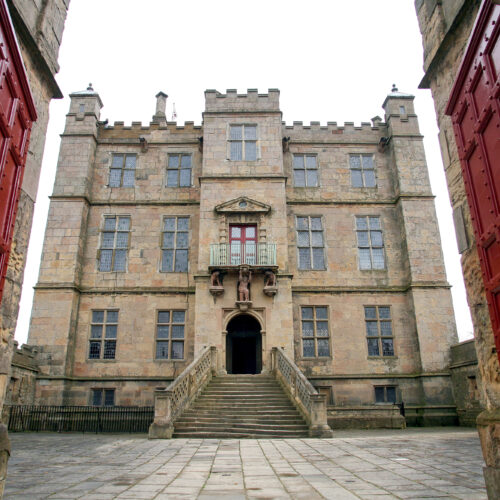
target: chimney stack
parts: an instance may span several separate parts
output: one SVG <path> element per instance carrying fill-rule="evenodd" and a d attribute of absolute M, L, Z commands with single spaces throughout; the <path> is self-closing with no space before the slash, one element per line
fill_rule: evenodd
<path fill-rule="evenodd" d="M 156 110 L 152 121 L 155 123 L 162 123 L 166 124 L 166 104 L 168 95 L 161 91 L 156 95 Z"/>

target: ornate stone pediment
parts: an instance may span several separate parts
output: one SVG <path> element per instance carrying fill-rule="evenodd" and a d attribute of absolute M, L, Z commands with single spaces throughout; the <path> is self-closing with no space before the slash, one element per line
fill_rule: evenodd
<path fill-rule="evenodd" d="M 231 200 L 216 206 L 214 210 L 218 213 L 230 214 L 245 213 L 256 213 L 264 214 L 270 212 L 271 208 L 269 205 L 250 199 L 246 197 L 239 197 L 239 198 Z"/>

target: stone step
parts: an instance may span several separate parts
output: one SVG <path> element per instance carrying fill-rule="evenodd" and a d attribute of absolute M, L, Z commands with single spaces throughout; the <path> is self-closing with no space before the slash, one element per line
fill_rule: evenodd
<path fill-rule="evenodd" d="M 217 423 L 221 422 L 228 423 L 233 423 L 266 424 L 280 426 L 284 424 L 304 425 L 304 420 L 296 415 L 282 416 L 271 416 L 267 415 L 255 417 L 257 416 L 248 417 L 231 415 L 214 416 L 213 414 L 204 415 L 196 414 L 188 415 L 183 415 L 178 421 L 183 423 L 195 423 L 199 422 L 208 423 Z"/>
<path fill-rule="evenodd" d="M 175 429 L 180 431 L 195 430 L 217 430 L 224 431 L 228 429 L 248 431 L 249 430 L 256 431 L 267 430 L 272 431 L 278 428 L 281 431 L 304 431 L 308 429 L 307 425 L 303 424 L 280 424 L 279 427 L 273 424 L 249 423 L 242 422 L 242 423 L 233 422 L 229 423 L 225 422 L 205 422 L 201 421 L 193 423 L 182 421 L 180 422 L 176 422 Z"/>
<path fill-rule="evenodd" d="M 277 382 L 268 375 L 227 375 L 216 377 L 212 380 L 190 408 L 183 413 L 174 424 L 174 437 L 195 438 L 299 438 L 308 436 L 308 427 L 304 420 Z"/>

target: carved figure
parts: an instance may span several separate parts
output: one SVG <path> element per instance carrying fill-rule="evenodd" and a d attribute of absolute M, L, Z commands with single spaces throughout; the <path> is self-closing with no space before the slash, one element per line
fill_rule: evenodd
<path fill-rule="evenodd" d="M 267 287 L 275 287 L 276 285 L 276 277 L 273 271 L 271 270 L 266 270 L 264 276 L 264 286 Z"/>
<path fill-rule="evenodd" d="M 239 301 L 246 302 L 250 302 L 249 290 L 249 286 L 251 282 L 252 276 L 252 271 L 250 271 L 248 267 L 242 267 L 239 272 L 238 293 Z"/>
<path fill-rule="evenodd" d="M 222 286 L 221 275 L 220 271 L 218 270 L 214 270 L 211 275 L 211 286 L 214 287 L 220 287 Z"/>

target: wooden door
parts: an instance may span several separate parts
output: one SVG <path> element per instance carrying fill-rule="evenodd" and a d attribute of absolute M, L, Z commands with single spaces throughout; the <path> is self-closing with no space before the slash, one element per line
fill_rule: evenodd
<path fill-rule="evenodd" d="M 485 0 L 482 5 L 446 110 L 452 119 L 472 221 L 495 339 L 497 351 L 500 361 L 500 107 L 499 103 L 500 89 L 500 6 L 489 0 Z"/>
<path fill-rule="evenodd" d="M 2 298 L 16 215 L 27 155 L 29 139 L 32 123 L 36 118 L 36 113 L 27 78 L 7 8 L 4 0 L 0 0 L 0 302 Z"/>

